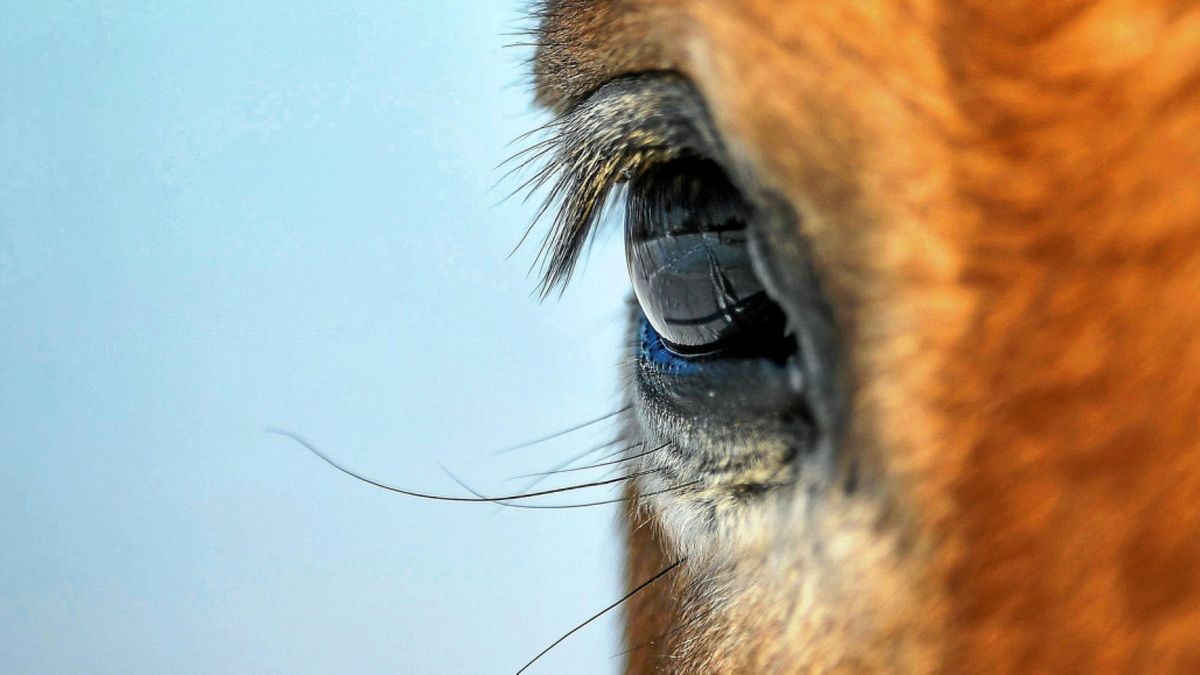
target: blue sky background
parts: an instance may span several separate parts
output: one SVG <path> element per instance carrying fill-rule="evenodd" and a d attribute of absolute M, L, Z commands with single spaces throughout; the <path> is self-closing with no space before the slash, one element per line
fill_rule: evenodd
<path fill-rule="evenodd" d="M 160 673 L 511 672 L 565 630 L 620 595 L 614 508 L 532 511 L 414 501 L 357 484 L 263 428 L 286 426 L 369 475 L 428 491 L 457 492 L 439 462 L 490 492 L 513 488 L 508 476 L 541 469 L 602 436 L 603 430 L 498 458 L 488 452 L 615 408 L 625 276 L 617 236 L 594 251 L 588 269 L 561 301 L 537 304 L 527 272 L 532 248 L 504 260 L 534 211 L 493 186 L 509 140 L 544 120 L 527 105 L 521 49 L 502 49 L 519 23 L 519 2 L 392 0 L 388 2 L 43 2 L 8 5 L 0 20 L 0 492 L 0 671 L 30 673 Z M 576 635 L 533 672 L 613 673 L 619 664 L 612 617 Z"/>

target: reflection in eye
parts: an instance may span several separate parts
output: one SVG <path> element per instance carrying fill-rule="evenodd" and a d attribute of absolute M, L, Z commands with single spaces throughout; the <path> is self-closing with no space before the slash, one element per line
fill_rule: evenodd
<path fill-rule="evenodd" d="M 646 318 L 669 349 L 679 355 L 700 356 L 752 348 L 765 337 L 774 342 L 784 333 L 785 318 L 781 309 L 768 297 L 762 283 L 753 271 L 746 226 L 752 212 L 718 166 L 707 160 L 681 159 L 648 169 L 631 182 L 626 210 L 626 247 L 627 261 L 636 296 Z"/>

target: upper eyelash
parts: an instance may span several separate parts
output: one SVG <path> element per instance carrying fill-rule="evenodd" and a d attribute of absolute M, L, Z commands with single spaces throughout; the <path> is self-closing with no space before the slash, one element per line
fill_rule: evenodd
<path fill-rule="evenodd" d="M 718 144 L 692 86 L 675 74 L 655 73 L 623 77 L 606 83 L 577 105 L 534 132 L 549 131 L 549 136 L 513 156 L 509 161 L 520 160 L 513 172 L 540 161 L 546 163 L 518 189 L 533 193 L 547 187 L 546 195 L 522 241 L 549 212 L 555 213 L 533 263 L 542 270 L 536 293 L 543 298 L 567 285 L 586 245 L 601 220 L 614 188 L 650 166 L 688 154 L 714 155 Z"/>

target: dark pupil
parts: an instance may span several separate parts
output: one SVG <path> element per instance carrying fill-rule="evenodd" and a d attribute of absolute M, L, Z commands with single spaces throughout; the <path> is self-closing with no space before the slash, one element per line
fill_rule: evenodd
<path fill-rule="evenodd" d="M 703 160 L 679 160 L 650 169 L 631 182 L 627 204 L 626 223 L 627 261 L 636 296 L 645 316 L 670 350 L 685 356 L 707 355 L 733 349 L 753 349 L 756 339 L 779 339 L 785 326 L 780 308 L 768 297 L 751 264 L 746 228 L 750 210 L 718 166 Z"/>

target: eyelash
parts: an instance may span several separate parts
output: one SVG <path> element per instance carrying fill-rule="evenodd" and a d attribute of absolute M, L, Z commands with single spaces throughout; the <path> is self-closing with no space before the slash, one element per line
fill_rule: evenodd
<path fill-rule="evenodd" d="M 548 131 L 549 136 L 513 156 L 508 162 L 517 162 L 510 174 L 544 161 L 544 165 L 515 191 L 534 193 L 546 189 L 546 197 L 518 246 L 522 245 L 534 228 L 550 213 L 554 215 L 532 265 L 541 271 L 537 294 L 543 298 L 565 289 L 591 236 L 608 212 L 608 207 L 622 200 L 614 199 L 614 191 L 648 168 L 686 156 L 706 157 L 716 145 L 715 137 L 696 121 L 707 119 L 691 86 L 677 76 L 666 74 L 645 74 L 613 80 L 551 122 L 533 132 Z"/>

